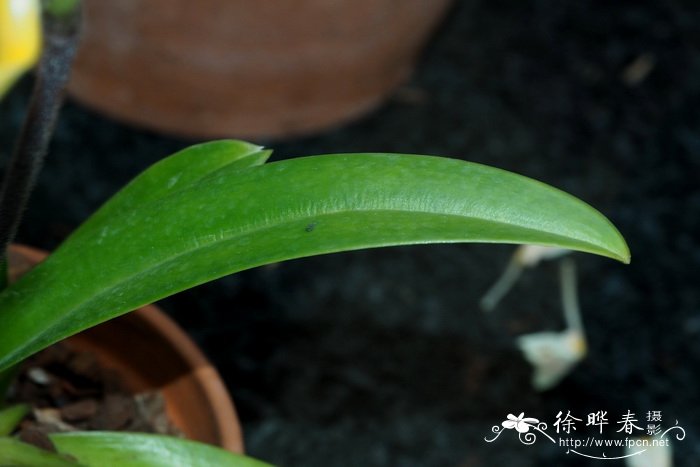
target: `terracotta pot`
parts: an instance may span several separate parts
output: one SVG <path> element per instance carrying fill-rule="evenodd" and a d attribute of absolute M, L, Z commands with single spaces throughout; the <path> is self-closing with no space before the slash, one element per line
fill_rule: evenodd
<path fill-rule="evenodd" d="M 232 402 L 218 373 L 183 330 L 157 307 L 150 305 L 85 331 L 64 341 L 67 346 L 78 351 L 92 352 L 102 366 L 118 371 L 128 390 L 137 391 L 160 390 L 164 396 L 167 412 L 171 420 L 188 438 L 223 447 L 237 453 L 244 452 L 240 425 Z M 14 280 L 46 257 L 46 253 L 26 246 L 14 245 L 10 251 L 10 278 Z"/>
<path fill-rule="evenodd" d="M 449 6 L 451 0 L 277 0 L 272 2 L 253 0 L 127 0 L 113 2 L 86 0 L 86 28 L 70 85 L 70 92 L 80 101 L 119 119 L 156 130 L 197 137 L 277 137 L 310 133 L 344 122 L 372 109 L 396 86 L 407 77 L 422 46 Z"/>

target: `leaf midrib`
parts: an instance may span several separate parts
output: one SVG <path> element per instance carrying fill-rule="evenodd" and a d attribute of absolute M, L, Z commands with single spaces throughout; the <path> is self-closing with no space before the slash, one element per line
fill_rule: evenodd
<path fill-rule="evenodd" d="M 473 216 L 462 216 L 454 214 L 435 213 L 430 211 L 390 210 L 362 211 L 346 209 L 311 216 L 307 216 L 291 219 L 277 224 L 254 228 L 244 231 L 239 231 L 234 235 L 224 240 L 213 241 L 182 253 L 178 253 L 167 258 L 152 264 L 148 268 L 128 277 L 101 288 L 99 295 L 93 295 L 88 299 L 78 303 L 72 308 L 70 313 L 78 313 L 103 297 L 121 288 L 124 283 L 130 282 L 149 275 L 155 270 L 178 261 L 182 257 L 199 252 L 205 251 L 218 245 L 234 241 L 238 238 L 279 228 L 305 221 L 317 220 L 324 217 L 361 212 L 373 212 L 377 213 L 384 212 L 417 214 L 431 216 L 441 216 L 487 222 L 494 226 L 515 226 L 511 224 L 492 220 L 487 220 Z M 599 247 L 585 240 L 574 237 L 566 237 L 547 231 L 536 230 L 528 227 L 517 225 L 519 229 L 530 232 L 539 233 L 543 232 L 555 238 L 561 238 L 568 241 L 573 240 L 588 248 L 592 251 L 600 251 Z M 52 333 L 61 323 L 66 314 L 62 314 L 56 321 L 41 334 L 26 342 L 22 347 L 28 347 L 37 342 L 43 337 Z M 433 241 L 425 240 L 420 242 L 412 241 L 404 241 L 390 244 L 393 245 L 406 245 L 428 243 L 436 243 Z M 135 309 L 166 297 L 175 292 L 168 292 L 144 303 L 135 306 Z M 351 251 L 349 250 L 328 250 L 318 254 L 325 254 L 340 251 Z M 191 288 L 204 283 L 212 279 L 205 279 L 200 282 L 196 282 Z M 354 250 L 368 248 L 367 245 L 360 245 L 351 249 Z M 461 240 L 447 240 L 440 243 L 459 243 Z M 473 239 L 477 242 L 492 243 L 491 241 L 480 239 Z M 91 324 L 77 331 L 94 326 Z M 261 263 L 250 267 L 257 267 L 266 263 Z M 245 269 L 241 269 L 228 274 L 239 272 Z M 379 247 L 382 245 L 371 245 L 371 247 Z"/>

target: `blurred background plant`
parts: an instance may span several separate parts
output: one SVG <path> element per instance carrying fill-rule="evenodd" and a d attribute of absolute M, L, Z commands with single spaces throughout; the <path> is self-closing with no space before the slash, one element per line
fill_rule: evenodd
<path fill-rule="evenodd" d="M 561 304 L 566 330 L 556 332 L 549 331 L 529 333 L 519 336 L 516 341 L 525 359 L 534 366 L 532 381 L 533 388 L 540 391 L 551 389 L 555 386 L 586 356 L 587 346 L 584 327 L 579 304 L 576 280 L 575 264 L 572 258 L 566 258 L 560 263 L 559 286 L 561 290 Z M 570 250 L 534 245 L 523 245 L 517 248 L 510 261 L 499 278 L 481 299 L 481 308 L 488 313 L 493 310 L 512 287 L 516 284 L 524 269 L 536 266 L 543 260 L 556 259 L 568 254 Z"/>

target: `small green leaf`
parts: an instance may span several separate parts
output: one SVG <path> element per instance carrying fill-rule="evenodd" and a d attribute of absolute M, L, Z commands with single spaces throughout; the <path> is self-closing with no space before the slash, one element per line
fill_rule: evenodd
<path fill-rule="evenodd" d="M 101 432 L 70 432 L 50 435 L 51 439 L 60 453 L 70 455 L 86 466 L 95 467 L 109 466 L 148 467 L 208 467 L 212 466 L 223 467 L 264 467 L 270 465 L 255 459 L 201 443 L 167 436 L 148 434 Z"/>
<path fill-rule="evenodd" d="M 62 17 L 73 14 L 80 6 L 80 0 L 45 0 L 43 3 L 43 7 L 46 12 L 57 17 Z"/>
<path fill-rule="evenodd" d="M 0 410 L 0 436 L 5 436 L 11 434 L 22 420 L 30 411 L 30 407 L 26 404 L 16 404 Z"/>
<path fill-rule="evenodd" d="M 8 437 L 0 437 L 0 466 L 25 467 L 80 467 L 82 465 L 61 455 L 53 453 Z"/>
<path fill-rule="evenodd" d="M 439 157 L 387 154 L 350 154 L 299 158 L 248 168 L 230 164 L 186 182 L 177 190 L 150 195 L 135 182 L 127 188 L 134 196 L 122 193 L 69 238 L 53 255 L 0 295 L 0 370 L 63 338 L 148 303 L 227 274 L 278 261 L 334 252 L 393 245 L 452 242 L 530 243 L 589 252 L 629 262 L 629 251 L 618 231 L 603 215 L 578 199 L 534 180 L 490 167 Z M 152 168 L 139 178 L 158 191 L 174 177 L 165 162 Z"/>

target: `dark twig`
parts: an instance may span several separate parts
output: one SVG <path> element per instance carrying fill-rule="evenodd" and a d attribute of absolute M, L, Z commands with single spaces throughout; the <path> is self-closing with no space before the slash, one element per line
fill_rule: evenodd
<path fill-rule="evenodd" d="M 42 166 L 55 125 L 77 46 L 80 26 L 80 6 L 78 1 L 71 11 L 62 10 L 59 15 L 48 7 L 43 18 L 44 46 L 37 72 L 32 96 L 27 114 L 13 154 L 6 169 L 0 192 L 0 266 L 2 270 L 0 281 L 6 281 L 7 249 L 15 236 L 30 195 Z"/>

